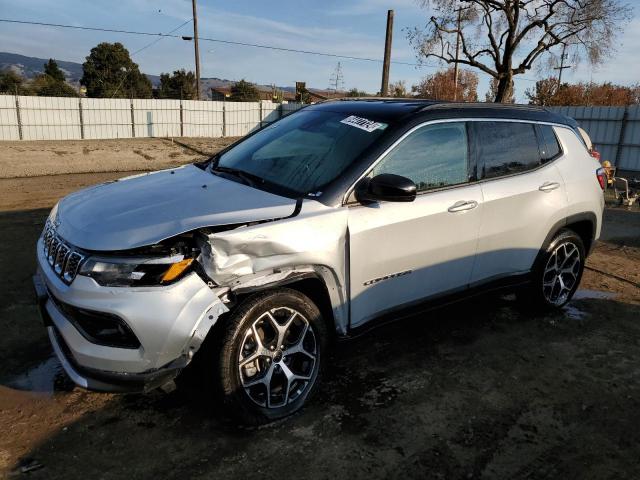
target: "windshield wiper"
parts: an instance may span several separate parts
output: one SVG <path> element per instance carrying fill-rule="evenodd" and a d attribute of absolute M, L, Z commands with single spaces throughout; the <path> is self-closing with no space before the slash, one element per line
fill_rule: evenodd
<path fill-rule="evenodd" d="M 264 179 L 254 174 L 252 174 L 243 170 L 230 167 L 215 165 L 217 166 L 212 167 L 212 172 L 218 172 L 230 175 L 240 179 L 247 185 L 253 187 L 257 184 L 262 184 L 266 181 Z"/>

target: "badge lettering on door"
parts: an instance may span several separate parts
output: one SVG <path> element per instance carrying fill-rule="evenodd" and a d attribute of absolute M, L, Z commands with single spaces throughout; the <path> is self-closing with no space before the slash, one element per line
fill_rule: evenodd
<path fill-rule="evenodd" d="M 366 131 L 370 133 L 378 129 L 384 129 L 387 125 L 383 123 L 377 122 L 353 115 L 352 115 L 340 121 L 341 123 L 349 125 Z"/>
<path fill-rule="evenodd" d="M 386 280 L 403 276 L 412 273 L 412 270 L 409 270 L 405 271 L 391 274 L 381 277 L 370 280 L 367 281 L 363 283 L 364 286 L 368 286 Z"/>

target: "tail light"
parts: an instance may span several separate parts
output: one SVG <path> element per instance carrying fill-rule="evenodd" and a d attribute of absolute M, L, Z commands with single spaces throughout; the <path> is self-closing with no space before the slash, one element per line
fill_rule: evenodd
<path fill-rule="evenodd" d="M 603 191 L 604 191 L 607 183 L 607 176 L 604 168 L 598 168 L 596 171 L 596 175 L 600 186 Z"/>
<path fill-rule="evenodd" d="M 600 153 L 596 150 L 592 148 L 589 152 L 591 156 L 600 162 L 601 158 L 601 157 Z"/>

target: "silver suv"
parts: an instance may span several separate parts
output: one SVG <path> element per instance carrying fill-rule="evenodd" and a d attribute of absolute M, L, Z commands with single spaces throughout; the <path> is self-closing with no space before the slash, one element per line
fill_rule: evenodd
<path fill-rule="evenodd" d="M 105 391 L 144 391 L 170 382 L 195 358 L 203 368 L 201 380 L 245 421 L 256 423 L 282 417 L 299 409 L 315 390 L 330 338 L 351 335 L 376 320 L 400 318 L 404 313 L 483 290 L 516 286 L 521 299 L 541 308 L 560 308 L 570 300 L 580 281 L 586 257 L 600 233 L 605 175 L 590 155 L 574 121 L 539 108 L 485 104 L 447 104 L 424 101 L 374 100 L 331 101 L 307 107 L 251 134 L 205 162 L 126 178 L 72 193 L 53 208 L 37 246 L 38 270 L 34 280 L 51 343 L 67 374 L 81 387 Z"/>

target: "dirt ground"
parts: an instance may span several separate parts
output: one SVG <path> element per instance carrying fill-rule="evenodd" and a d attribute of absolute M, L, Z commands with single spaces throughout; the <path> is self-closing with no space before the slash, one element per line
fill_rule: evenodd
<path fill-rule="evenodd" d="M 154 138 L 59 141 L 5 141 L 0 143 L 0 178 L 32 177 L 37 176 L 82 173 L 144 171 L 164 169 L 196 161 L 206 155 L 210 155 L 236 140 L 235 136 L 223 138 L 191 138 L 169 139 Z"/>
<path fill-rule="evenodd" d="M 335 345 L 318 397 L 300 413 L 283 421 L 256 429 L 238 428 L 220 415 L 216 406 L 203 404 L 196 390 L 121 396 L 86 392 L 70 385 L 52 354 L 34 304 L 30 280 L 34 267 L 34 245 L 53 201 L 78 187 L 115 178 L 125 173 L 105 173 L 0 180 L 0 329 L 0 476 L 51 479 L 94 478 L 352 478 L 636 479 L 640 476 L 640 210 L 608 209 L 602 239 L 590 259 L 577 298 L 559 314 L 536 315 L 519 308 L 511 295 L 478 298 L 381 328 L 359 338 Z"/>

